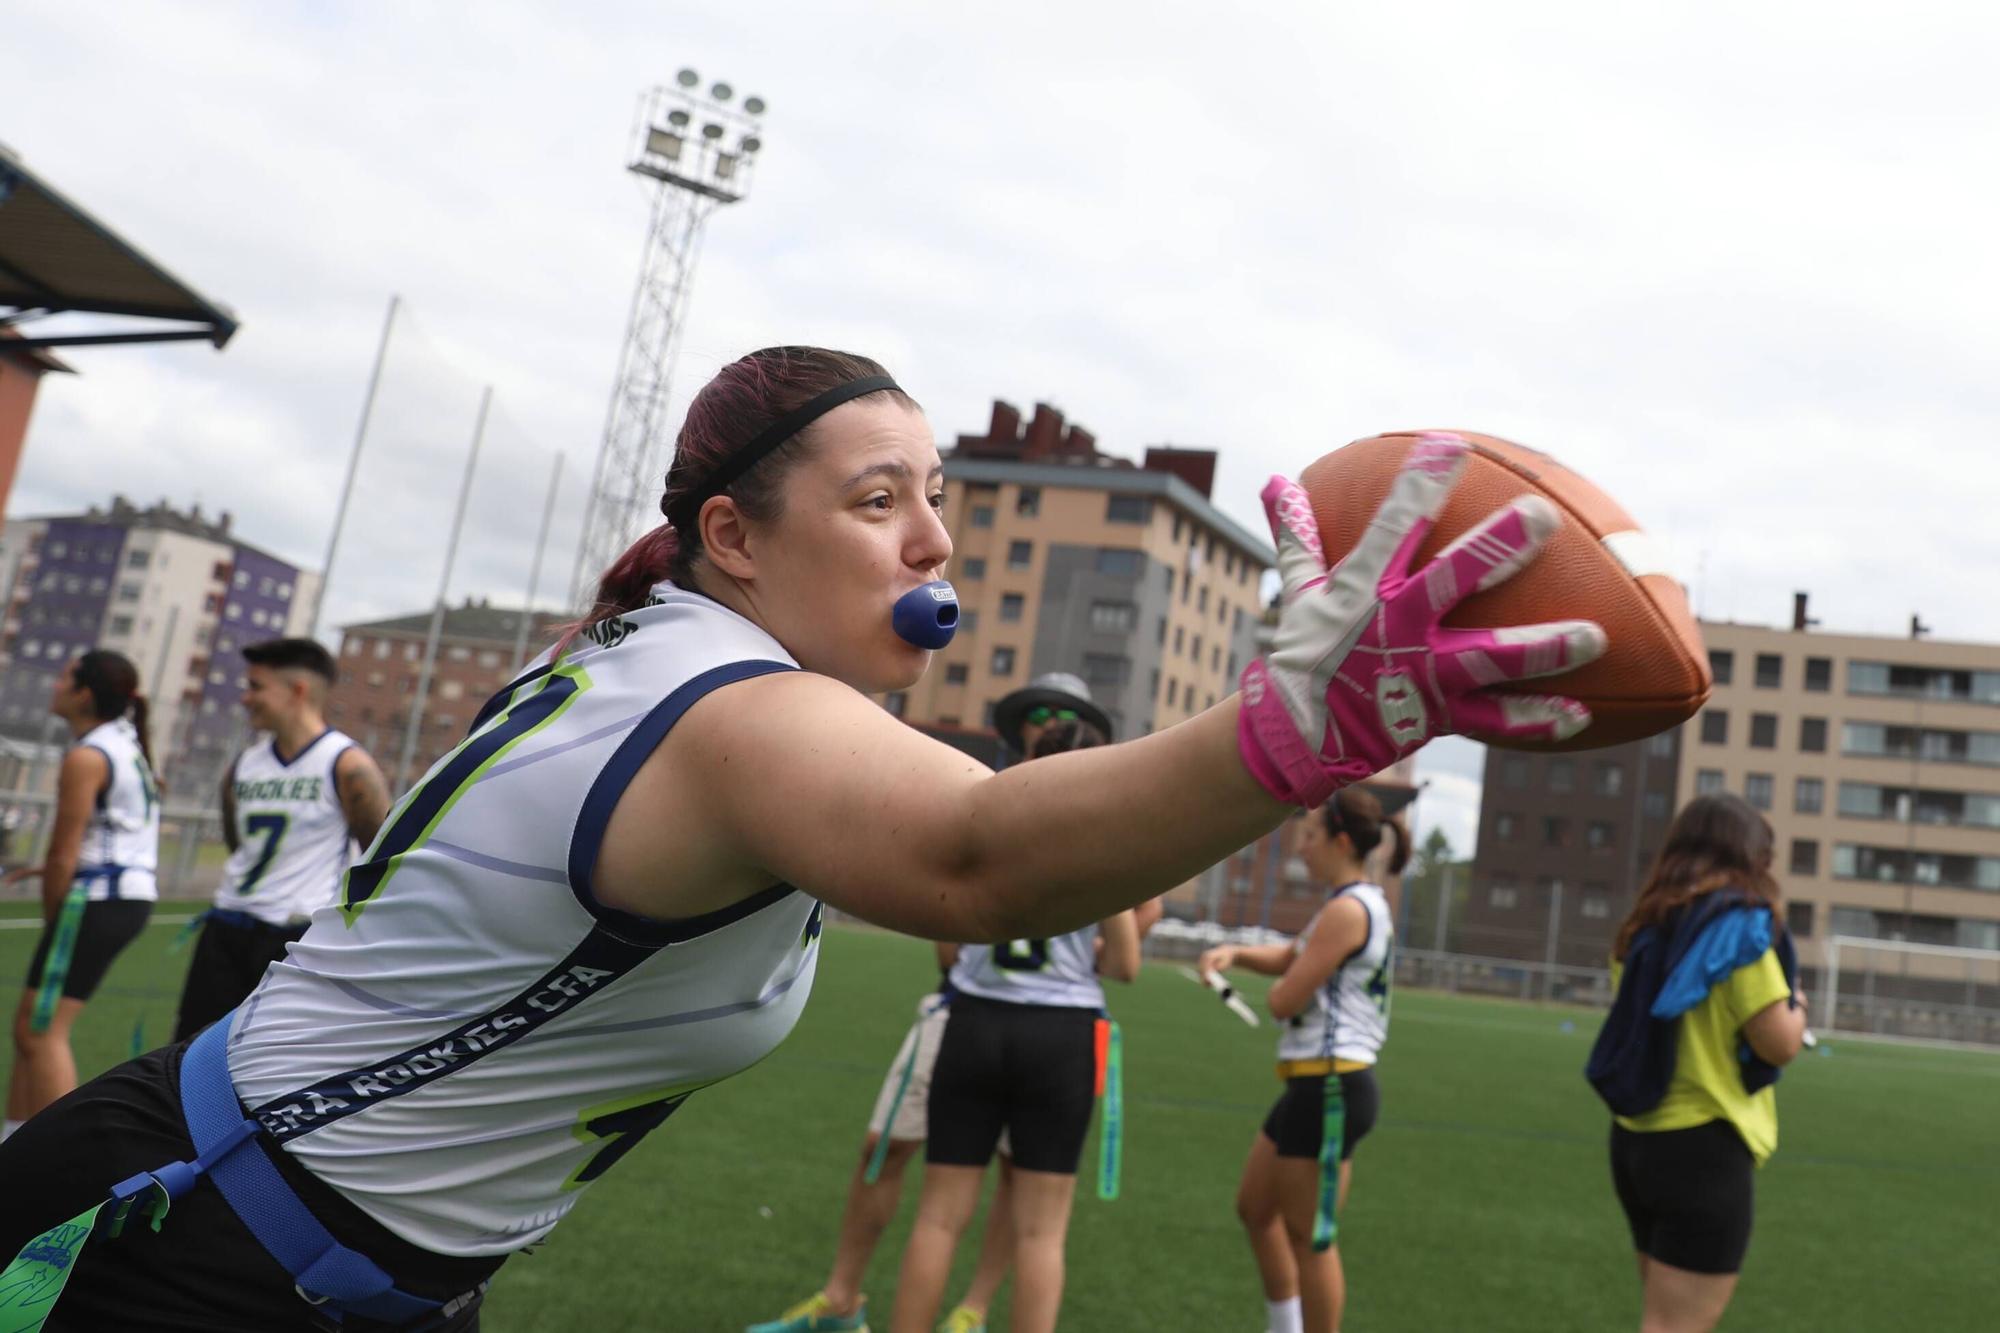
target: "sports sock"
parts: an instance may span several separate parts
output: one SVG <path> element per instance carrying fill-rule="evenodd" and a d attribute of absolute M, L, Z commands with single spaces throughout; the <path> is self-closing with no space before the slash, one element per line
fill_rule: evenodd
<path fill-rule="evenodd" d="M 0 1120 L 0 1142 L 3 1142 L 26 1122 L 9 1119 Z"/>
<path fill-rule="evenodd" d="M 1295 1296 L 1281 1301 L 1267 1301 L 1267 1326 L 1269 1333 L 1303 1333 L 1302 1310 L 1300 1298 Z"/>

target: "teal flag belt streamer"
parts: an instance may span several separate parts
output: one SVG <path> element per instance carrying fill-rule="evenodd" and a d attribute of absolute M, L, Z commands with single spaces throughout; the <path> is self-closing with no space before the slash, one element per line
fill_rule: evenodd
<path fill-rule="evenodd" d="M 140 1213 L 157 1233 L 170 1205 L 164 1190 L 156 1187 L 144 1200 L 121 1202 L 109 1199 L 34 1238 L 0 1272 L 0 1333 L 40 1333 L 63 1290 L 85 1242 L 96 1232 L 115 1239 L 122 1231 L 138 1203 Z M 107 1206 L 114 1210 L 100 1217 Z"/>
<path fill-rule="evenodd" d="M 212 909 L 197 913 L 177 932 L 165 948 L 166 955 L 171 958 L 184 951 L 200 932 Z M 150 1004 L 142 1009 L 135 1023 L 130 1041 L 128 1058 L 136 1058 L 147 1051 L 145 1031 L 151 1008 Z"/>
<path fill-rule="evenodd" d="M 1119 1024 L 1112 1020 L 1109 1027 L 1105 1066 L 1104 1101 L 1100 1140 L 1098 1195 L 1101 1200 L 1112 1201 L 1119 1197 L 1122 1168 L 1122 1131 L 1123 1109 L 1122 1084 L 1122 1034 Z"/>
<path fill-rule="evenodd" d="M 50 946 L 44 963 L 43 976 L 30 1016 L 30 1030 L 37 1034 L 46 1032 L 51 1025 L 69 970 L 86 905 L 87 894 L 84 885 L 72 884 L 63 902 L 54 924 Z"/>
<path fill-rule="evenodd" d="M 1329 1072 L 1325 1077 L 1323 1097 L 1323 1139 L 1319 1154 L 1320 1190 L 1312 1240 L 1313 1250 L 1322 1252 L 1332 1247 L 1338 1236 L 1337 1211 L 1341 1149 L 1344 1135 L 1344 1097 L 1338 1074 Z"/>
<path fill-rule="evenodd" d="M 884 1164 L 896 1116 L 913 1078 L 914 1069 L 920 1055 L 922 1040 L 921 1018 L 917 1027 L 912 1030 L 910 1056 L 903 1066 L 896 1091 L 887 1112 L 882 1130 L 864 1173 L 864 1182 L 872 1185 L 878 1181 Z"/>

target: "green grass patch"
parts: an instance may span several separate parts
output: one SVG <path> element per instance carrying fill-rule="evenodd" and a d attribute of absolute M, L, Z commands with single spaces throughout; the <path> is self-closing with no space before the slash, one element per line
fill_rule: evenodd
<path fill-rule="evenodd" d="M 1637 1324 L 1637 1282 L 1606 1164 L 1607 1117 L 1579 1074 L 1597 1021 L 1592 1012 L 1411 992 L 1397 994 L 1382 1077 L 1383 1120 L 1361 1151 L 1341 1240 L 1351 1288 L 1348 1329 L 1384 1331 L 1604 1329 Z M 815 996 L 792 1040 L 753 1071 L 696 1097 L 595 1187 L 540 1251 L 511 1261 L 498 1277 L 483 1327 L 501 1333 L 558 1328 L 728 1330 L 773 1315 L 823 1279 L 847 1180 L 875 1092 L 918 998 L 934 981 L 929 945 L 871 931 L 828 932 Z M 2000 1183 L 1993 1110 L 2000 1097 L 2000 1056 L 1834 1039 L 1788 1071 L 1780 1088 L 1781 1148 L 1758 1179 L 1757 1222 L 1745 1275 L 1724 1327 L 1759 1331 L 1986 1327 L 1997 1286 L 1984 1248 Z M 1168 965 L 1149 965 L 1135 986 L 1110 988 L 1126 1037 L 1127 1140 L 1123 1199 L 1108 1205 L 1095 1199 L 1089 1145 L 1072 1228 L 1063 1327 L 1080 1330 L 1256 1330 L 1262 1298 L 1231 1207 L 1241 1161 L 1276 1091 L 1269 1026 L 1252 1033 Z M 155 924 L 118 964 L 77 1028 L 79 1066 L 91 1074 L 125 1057 L 136 1021 L 164 1039 L 188 956 L 165 951 L 178 926 Z M 916 1191 L 912 1169 L 902 1216 L 878 1252 L 868 1286 L 882 1328 Z M 0 928 L 0 969 L 22 977 L 35 932 Z M 950 1295 L 962 1290 L 975 1250 L 968 1237 Z M 0 922 L 30 911 L 10 903 Z"/>

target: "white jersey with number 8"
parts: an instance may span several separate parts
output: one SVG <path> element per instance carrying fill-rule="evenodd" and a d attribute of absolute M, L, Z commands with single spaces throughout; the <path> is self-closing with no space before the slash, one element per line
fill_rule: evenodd
<path fill-rule="evenodd" d="M 1096 967 L 1096 924 L 1049 939 L 1023 939 L 992 945 L 961 945 L 949 982 L 955 990 L 988 999 L 1019 1004 L 1096 1009 L 1103 1008 L 1103 993 Z"/>

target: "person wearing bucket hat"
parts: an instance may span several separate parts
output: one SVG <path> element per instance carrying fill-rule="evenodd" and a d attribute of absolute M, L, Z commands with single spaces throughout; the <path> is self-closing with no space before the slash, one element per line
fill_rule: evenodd
<path fill-rule="evenodd" d="M 1084 680 L 1069 672 L 1051 672 L 1037 677 L 1023 687 L 1002 697 L 994 707 L 994 726 L 1013 757 L 1020 758 L 1031 754 L 1036 738 L 1054 721 L 1082 720 L 1098 730 L 1108 741 L 1116 739 L 1108 714 L 1095 703 Z"/>

